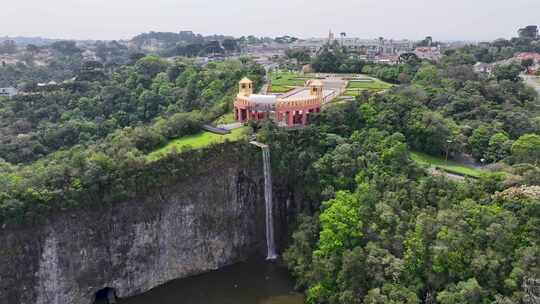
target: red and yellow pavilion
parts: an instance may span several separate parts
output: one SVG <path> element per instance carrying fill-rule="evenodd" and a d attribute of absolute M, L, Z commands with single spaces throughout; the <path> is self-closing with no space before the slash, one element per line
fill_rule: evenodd
<path fill-rule="evenodd" d="M 247 78 L 243 78 L 239 84 L 239 92 L 234 103 L 234 111 L 235 119 L 240 122 L 245 122 L 249 120 L 261 120 L 267 118 L 275 120 L 279 125 L 289 127 L 309 124 L 310 118 L 314 113 L 319 113 L 325 96 L 325 92 L 322 81 L 316 80 L 310 80 L 304 88 L 294 90 L 290 93 L 279 96 L 273 95 L 267 95 L 253 94 L 253 82 Z"/>

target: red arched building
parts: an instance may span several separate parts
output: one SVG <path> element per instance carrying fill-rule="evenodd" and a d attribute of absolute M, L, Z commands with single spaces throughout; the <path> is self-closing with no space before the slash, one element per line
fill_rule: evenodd
<path fill-rule="evenodd" d="M 320 112 L 322 103 L 324 98 L 323 93 L 323 85 L 321 81 L 317 80 L 312 80 L 308 82 L 306 88 L 295 90 L 290 94 L 286 94 L 279 96 L 253 94 L 253 82 L 247 78 L 243 78 L 239 84 L 239 93 L 234 103 L 234 111 L 235 119 L 240 122 L 245 122 L 249 120 L 260 120 L 268 117 L 274 120 L 280 125 L 290 127 L 298 125 L 305 125 L 309 123 L 310 115 Z"/>

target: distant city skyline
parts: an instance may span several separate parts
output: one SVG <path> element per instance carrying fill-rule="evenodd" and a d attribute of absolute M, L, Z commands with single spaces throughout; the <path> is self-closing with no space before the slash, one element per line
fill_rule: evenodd
<path fill-rule="evenodd" d="M 292 35 L 302 38 L 325 37 L 331 28 L 338 38 L 340 32 L 346 32 L 349 37 L 371 38 L 384 37 L 388 39 L 421 39 L 429 34 L 436 40 L 450 41 L 455 40 L 483 41 L 516 36 L 517 29 L 530 24 L 539 24 L 540 0 L 456 0 L 452 1 L 434 0 L 387 0 L 383 2 L 376 0 L 340 0 L 332 1 L 312 0 L 307 3 L 302 0 L 276 0 L 264 2 L 253 0 L 216 1 L 206 0 L 155 0 L 151 1 L 117 0 L 50 0 L 46 2 L 34 0 L 11 1 L 3 9 L 4 13 L 0 21 L 0 36 L 44 37 L 62 39 L 101 40 L 128 39 L 142 32 L 156 31 L 173 32 L 188 30 L 206 35 L 217 34 L 229 35 L 237 37 L 245 35 L 270 36 Z"/>

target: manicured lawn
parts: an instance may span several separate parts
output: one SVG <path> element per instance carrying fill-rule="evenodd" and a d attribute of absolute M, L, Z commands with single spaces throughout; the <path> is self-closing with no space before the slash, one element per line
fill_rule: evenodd
<path fill-rule="evenodd" d="M 444 159 L 417 152 L 411 152 L 411 158 L 419 164 L 424 165 L 433 166 L 441 169 L 447 172 L 456 174 L 466 176 L 477 178 L 482 174 L 482 170 L 477 169 L 460 164 L 450 160 L 447 163 Z"/>
<path fill-rule="evenodd" d="M 148 154 L 147 159 L 151 161 L 157 160 L 162 157 L 170 153 L 175 149 L 179 152 L 188 149 L 200 149 L 213 144 L 222 143 L 227 140 L 232 141 L 240 140 L 244 136 L 246 128 L 234 129 L 230 134 L 224 135 L 220 135 L 204 131 L 199 133 L 172 140 L 165 146 Z"/>
<path fill-rule="evenodd" d="M 281 93 L 286 92 L 296 87 L 300 86 L 304 86 L 305 82 L 305 79 L 301 79 L 302 76 L 300 74 L 291 72 L 283 72 L 281 73 L 276 73 L 272 74 L 271 78 L 272 84 L 272 92 Z"/>
<path fill-rule="evenodd" d="M 292 86 L 282 86 L 272 85 L 271 92 L 276 93 L 284 93 L 289 91 L 295 88 Z"/>

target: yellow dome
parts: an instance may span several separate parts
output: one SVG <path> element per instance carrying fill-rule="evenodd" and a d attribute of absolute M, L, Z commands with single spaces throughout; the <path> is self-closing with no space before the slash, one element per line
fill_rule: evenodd
<path fill-rule="evenodd" d="M 240 81 L 240 84 L 245 84 L 243 83 L 249 84 L 253 83 L 252 82 L 249 78 L 245 77 Z"/>

